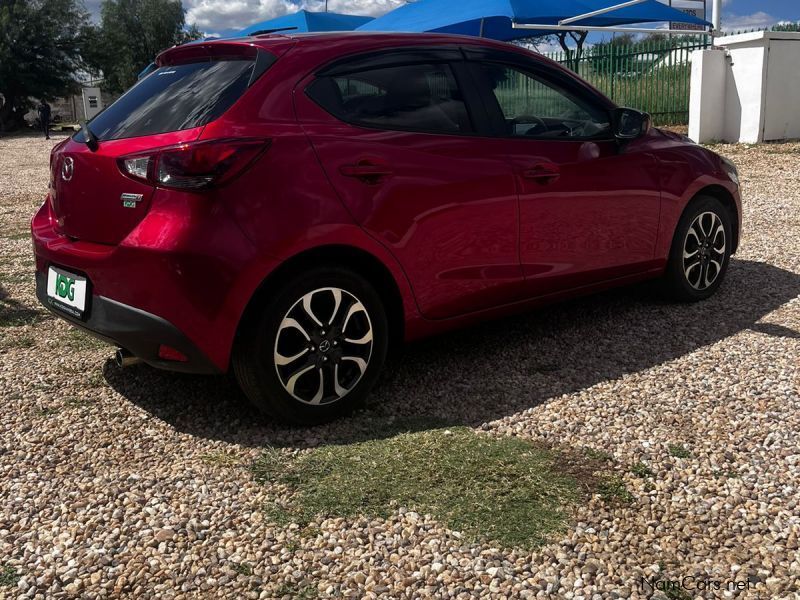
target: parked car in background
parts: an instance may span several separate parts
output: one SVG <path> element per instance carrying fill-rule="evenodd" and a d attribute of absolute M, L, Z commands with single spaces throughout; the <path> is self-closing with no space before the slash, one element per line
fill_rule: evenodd
<path fill-rule="evenodd" d="M 53 149 L 49 195 L 32 221 L 38 298 L 55 314 L 120 347 L 120 363 L 143 361 L 155 367 L 198 373 L 234 372 L 247 397 L 263 412 L 296 423 L 322 423 L 363 403 L 392 345 L 569 297 L 658 277 L 678 301 L 704 300 L 718 290 L 739 240 L 741 209 L 736 168 L 727 160 L 674 134 L 650 127 L 648 115 L 617 106 L 590 86 L 555 63 L 517 47 L 483 39 L 431 34 L 345 34 L 268 35 L 192 44 L 161 53 L 155 69 L 81 131 Z"/>

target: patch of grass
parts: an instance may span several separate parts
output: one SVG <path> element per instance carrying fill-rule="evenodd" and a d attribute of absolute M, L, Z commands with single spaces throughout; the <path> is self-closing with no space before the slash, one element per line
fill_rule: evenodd
<path fill-rule="evenodd" d="M 305 527 L 300 530 L 300 535 L 305 538 L 315 538 L 322 534 L 322 530 L 318 527 L 311 525 Z"/>
<path fill-rule="evenodd" d="M 4 273 L 0 274 L 0 285 L 19 284 L 29 284 L 33 286 L 35 282 L 34 276 L 31 273 L 23 272 Z"/>
<path fill-rule="evenodd" d="M 253 470 L 256 480 L 261 483 L 264 483 L 278 479 L 283 475 L 287 464 L 287 459 L 284 457 L 279 449 L 272 447 L 267 447 L 262 453 L 253 466 Z"/>
<path fill-rule="evenodd" d="M 14 349 L 28 349 L 33 347 L 37 344 L 34 337 L 27 335 L 24 335 L 14 338 L 10 336 L 4 340 L 0 340 L 0 351 L 4 351 Z"/>
<path fill-rule="evenodd" d="M 0 569 L 0 587 L 15 587 L 21 577 L 21 575 L 17 573 L 15 569 L 7 565 L 3 565 Z"/>
<path fill-rule="evenodd" d="M 765 144 L 763 147 L 765 153 L 770 154 L 785 155 L 796 154 L 800 154 L 800 147 L 771 146 L 770 144 Z"/>
<path fill-rule="evenodd" d="M 38 392 L 47 393 L 54 391 L 57 386 L 48 380 L 40 381 L 32 384 L 32 389 Z"/>
<path fill-rule="evenodd" d="M 63 366 L 63 372 L 69 375 L 71 380 L 77 385 L 84 389 L 94 390 L 105 387 L 107 384 L 102 371 L 98 368 L 86 368 L 82 365 Z"/>
<path fill-rule="evenodd" d="M 725 471 L 721 470 L 716 470 L 712 472 L 713 476 L 718 479 L 720 478 L 737 479 L 741 477 L 737 471 L 733 469 L 729 469 Z"/>
<path fill-rule="evenodd" d="M 97 369 L 92 369 L 87 371 L 85 376 L 81 382 L 84 388 L 92 389 L 96 389 L 104 387 L 107 385 L 105 378 L 101 370 Z"/>
<path fill-rule="evenodd" d="M 680 587 L 668 586 L 664 593 L 665 597 L 669 600 L 693 600 L 693 596 L 688 592 Z"/>
<path fill-rule="evenodd" d="M 631 467 L 631 472 L 638 477 L 643 478 L 653 477 L 654 473 L 644 462 L 638 462 Z"/>
<path fill-rule="evenodd" d="M 609 503 L 620 503 L 629 504 L 635 499 L 627 488 L 622 477 L 611 474 L 599 480 L 598 485 L 598 492 L 604 500 Z"/>
<path fill-rule="evenodd" d="M 245 576 L 253 576 L 253 567 L 247 563 L 242 562 L 240 563 L 232 563 L 232 568 L 237 574 Z"/>
<path fill-rule="evenodd" d="M 578 480 L 557 468 L 558 454 L 518 438 L 499 438 L 478 434 L 467 427 L 399 434 L 345 445 L 323 446 L 291 458 L 273 449 L 266 451 L 253 467 L 256 478 L 289 486 L 294 492 L 292 506 L 272 508 L 273 516 L 304 524 L 317 514 L 351 517 L 359 515 L 384 518 L 400 505 L 421 513 L 428 513 L 474 539 L 487 539 L 507 546 L 536 547 L 564 526 L 568 507 L 579 498 Z"/>
<path fill-rule="evenodd" d="M 64 405 L 70 407 L 77 408 L 81 408 L 90 406 L 94 405 L 96 401 L 84 397 L 68 396 L 64 401 Z"/>
<path fill-rule="evenodd" d="M 613 461 L 613 457 L 610 453 L 603 451 L 587 447 L 583 447 L 582 451 L 585 456 L 592 460 L 603 461 Z"/>
<path fill-rule="evenodd" d="M 305 585 L 291 584 L 285 583 L 275 590 L 276 597 L 281 598 L 285 596 L 289 596 L 294 600 L 311 600 L 319 597 L 319 593 L 316 587 Z"/>
<path fill-rule="evenodd" d="M 109 344 L 91 335 L 76 327 L 69 327 L 67 330 L 65 340 L 69 347 L 75 349 L 93 349 L 110 348 Z"/>
<path fill-rule="evenodd" d="M 682 459 L 691 457 L 693 455 L 691 453 L 685 446 L 677 444 L 670 444 L 668 447 L 669 454 L 674 457 Z"/>
<path fill-rule="evenodd" d="M 236 456 L 225 452 L 219 451 L 220 452 L 209 453 L 202 456 L 201 459 L 206 463 L 213 466 L 217 466 L 227 468 L 232 468 L 240 465 L 241 463 L 240 459 Z"/>
<path fill-rule="evenodd" d="M 32 348 L 36 343 L 35 339 L 31 336 L 22 336 L 16 339 L 14 342 L 15 347 L 25 349 Z"/>
<path fill-rule="evenodd" d="M 297 521 L 302 515 L 298 515 L 298 512 L 293 507 L 280 504 L 269 504 L 264 507 L 264 510 L 268 520 L 276 525 L 283 527 L 291 524 Z"/>
<path fill-rule="evenodd" d="M 37 309 L 28 308 L 18 303 L 7 300 L 0 300 L 0 327 L 16 327 L 35 324 L 43 320 L 44 312 Z"/>

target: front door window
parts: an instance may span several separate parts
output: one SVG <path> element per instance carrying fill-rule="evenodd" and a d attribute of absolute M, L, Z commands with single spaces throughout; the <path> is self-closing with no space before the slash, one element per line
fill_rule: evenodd
<path fill-rule="evenodd" d="M 580 139 L 609 137 L 611 129 L 608 112 L 594 107 L 553 83 L 508 66 L 495 64 L 482 64 L 479 68 L 496 99 L 504 119 L 507 135 L 553 139 Z"/>

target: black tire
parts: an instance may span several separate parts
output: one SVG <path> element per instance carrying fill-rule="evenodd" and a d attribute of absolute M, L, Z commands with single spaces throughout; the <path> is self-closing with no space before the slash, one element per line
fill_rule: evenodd
<path fill-rule="evenodd" d="M 718 289 L 723 281 L 729 265 L 732 247 L 732 215 L 718 199 L 708 196 L 698 196 L 690 202 L 680 220 L 676 229 L 663 282 L 666 291 L 671 298 L 683 302 L 697 302 L 711 297 Z M 685 251 L 689 254 L 689 258 L 684 258 Z M 720 227 L 724 236 L 724 241 L 720 233 Z"/>
<path fill-rule="evenodd" d="M 296 275 L 276 290 L 267 292 L 269 298 L 246 323 L 237 341 L 232 363 L 236 379 L 249 401 L 265 415 L 298 425 L 320 424 L 349 413 L 362 405 L 378 377 L 388 351 L 388 323 L 383 303 L 374 288 L 360 275 L 346 268 L 335 266 L 321 266 Z M 298 356 L 298 351 L 304 354 L 286 364 L 284 356 Z M 310 298 L 307 311 L 303 298 Z M 343 323 L 348 331 L 341 331 Z M 370 336 L 371 342 L 362 342 Z"/>

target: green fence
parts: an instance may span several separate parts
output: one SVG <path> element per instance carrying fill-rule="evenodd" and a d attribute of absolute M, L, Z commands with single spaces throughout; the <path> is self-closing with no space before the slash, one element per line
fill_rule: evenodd
<path fill-rule="evenodd" d="M 585 49 L 580 57 L 575 57 L 574 52 L 569 55 L 563 52 L 546 54 L 552 59 L 575 71 L 621 106 L 626 106 L 649 112 L 656 125 L 688 125 L 689 109 L 689 90 L 691 74 L 690 56 L 693 51 L 708 48 L 711 44 L 709 36 L 700 35 L 671 38 L 666 36 L 629 45 L 619 44 L 604 44 Z"/>

